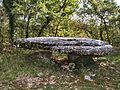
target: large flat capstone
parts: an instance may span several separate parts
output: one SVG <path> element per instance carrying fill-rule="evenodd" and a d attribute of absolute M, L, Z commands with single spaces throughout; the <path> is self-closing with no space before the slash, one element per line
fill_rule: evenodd
<path fill-rule="evenodd" d="M 27 38 L 17 39 L 15 42 L 15 44 L 17 47 L 31 49 L 46 49 L 52 51 L 57 51 L 65 53 L 69 53 L 77 55 L 87 56 L 91 55 L 89 56 L 101 56 L 106 55 L 112 52 L 112 46 L 106 42 L 99 40 L 87 38 L 80 38 L 64 37 L 35 37 L 33 38 Z"/>

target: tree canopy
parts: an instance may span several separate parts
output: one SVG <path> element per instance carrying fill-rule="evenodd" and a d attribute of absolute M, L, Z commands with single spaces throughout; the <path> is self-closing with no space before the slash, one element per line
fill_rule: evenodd
<path fill-rule="evenodd" d="M 119 11 L 120 13 L 120 8 L 116 3 L 114 0 L 3 0 L 3 3 L 0 8 L 1 16 L 1 27 L 0 25 L 1 34 L 3 37 L 4 42 L 8 41 L 12 44 L 14 40 L 18 38 L 22 38 L 46 36 L 56 36 L 75 37 L 85 37 L 98 39 L 106 41 L 112 44 L 116 45 L 120 42 L 118 38 L 119 38 L 120 34 L 120 16 Z"/>

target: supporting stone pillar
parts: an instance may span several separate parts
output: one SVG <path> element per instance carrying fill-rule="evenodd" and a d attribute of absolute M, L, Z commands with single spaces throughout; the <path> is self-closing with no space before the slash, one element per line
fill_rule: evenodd
<path fill-rule="evenodd" d="M 68 56 L 68 60 L 71 62 L 75 63 L 76 68 L 84 67 L 88 67 L 95 66 L 98 64 L 94 61 L 92 56 L 85 56 L 75 55 L 71 53 L 69 53 Z"/>

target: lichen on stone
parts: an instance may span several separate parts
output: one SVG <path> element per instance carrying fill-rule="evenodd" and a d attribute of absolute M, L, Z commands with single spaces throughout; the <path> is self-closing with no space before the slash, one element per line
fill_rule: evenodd
<path fill-rule="evenodd" d="M 15 45 L 19 46 L 21 48 L 36 49 L 45 49 L 49 50 L 56 51 L 64 53 L 72 53 L 85 56 L 89 55 L 96 56 L 101 56 L 111 53 L 113 48 L 112 47 L 111 45 L 110 45 L 106 42 L 99 40 L 87 38 L 79 38 L 63 37 L 36 37 L 34 38 L 26 38 L 18 39 L 15 41 Z"/>

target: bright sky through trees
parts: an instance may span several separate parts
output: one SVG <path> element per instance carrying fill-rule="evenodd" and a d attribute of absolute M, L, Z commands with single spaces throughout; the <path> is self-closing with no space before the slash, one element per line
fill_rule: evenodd
<path fill-rule="evenodd" d="M 120 0 L 114 0 L 116 1 L 119 6 L 120 4 Z"/>

